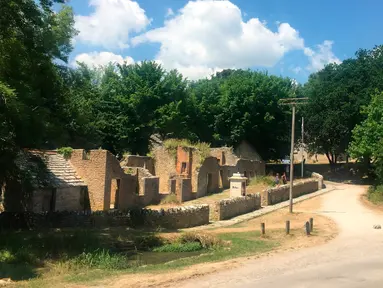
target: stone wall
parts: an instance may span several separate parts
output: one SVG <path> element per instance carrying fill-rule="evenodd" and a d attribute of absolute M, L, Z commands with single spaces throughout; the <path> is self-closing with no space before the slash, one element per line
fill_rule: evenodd
<path fill-rule="evenodd" d="M 162 193 L 170 193 L 169 180 L 170 178 L 174 178 L 177 174 L 176 169 L 176 155 L 172 155 L 167 151 L 165 147 L 157 147 L 152 150 L 155 160 L 155 168 L 156 176 L 160 178 L 159 185 L 159 191 Z"/>
<path fill-rule="evenodd" d="M 283 185 L 276 187 L 264 190 L 261 195 L 262 201 L 262 206 L 273 205 L 285 201 L 289 200 L 289 184 Z M 293 190 L 293 198 L 294 198 L 317 191 L 318 191 L 318 179 L 306 179 L 308 180 L 303 180 L 299 182 L 294 183 Z"/>
<path fill-rule="evenodd" d="M 210 152 L 211 156 L 215 157 L 220 160 L 219 161 L 221 166 L 224 165 L 232 165 L 230 166 L 236 165 L 236 164 L 239 159 L 234 153 L 233 148 L 229 147 L 220 147 L 218 148 L 211 148 Z"/>
<path fill-rule="evenodd" d="M 186 201 L 190 201 L 191 200 L 196 199 L 196 193 L 193 193 L 192 188 L 191 179 L 189 178 L 179 178 L 178 180 L 177 178 L 177 183 L 178 187 L 177 192 L 177 198 L 181 203 Z"/>
<path fill-rule="evenodd" d="M 16 213 L 6 212 L 0 213 L 0 230 L 37 229 L 74 227 L 89 228 L 118 227 L 118 226 L 127 227 L 141 227 L 156 228 L 161 227 L 171 229 L 178 229 L 205 225 L 209 223 L 209 205 L 199 205 L 196 206 L 173 208 L 165 210 L 152 210 L 146 209 L 134 210 L 123 212 L 118 211 L 114 212 L 97 212 L 93 213 L 83 212 L 61 212 L 39 213 Z"/>
<path fill-rule="evenodd" d="M 81 196 L 83 196 L 82 191 L 85 187 L 77 186 L 70 186 L 72 187 L 58 188 L 56 191 L 56 196 L 55 211 L 83 211 L 84 207 L 82 201 Z"/>
<path fill-rule="evenodd" d="M 152 175 L 155 175 L 155 170 L 154 159 L 150 157 L 146 156 L 127 155 L 129 156 L 124 157 L 120 164 L 124 167 L 138 167 L 147 169 Z"/>
<path fill-rule="evenodd" d="M 157 177 L 147 177 L 149 178 L 144 177 L 142 182 L 143 190 L 143 194 L 138 196 L 138 201 L 136 201 L 137 206 L 142 207 L 144 207 L 150 205 L 158 204 L 160 200 L 159 190 L 159 178 Z"/>
<path fill-rule="evenodd" d="M 106 168 L 106 164 L 107 150 L 92 150 L 87 153 L 82 149 L 75 149 L 72 153 L 70 158 L 70 162 L 74 167 L 78 175 L 86 182 L 88 186 L 91 210 L 104 210 L 107 206 L 109 210 L 109 206 L 105 205 L 110 203 L 109 197 L 105 203 Z"/>
<path fill-rule="evenodd" d="M 248 194 L 248 195 L 241 197 L 226 199 L 219 201 L 212 205 L 212 220 L 216 221 L 229 219 L 239 215 L 245 214 L 256 210 L 260 209 L 261 205 L 261 199 L 260 194 Z"/>
<path fill-rule="evenodd" d="M 213 157 L 207 157 L 204 161 L 198 171 L 196 171 L 198 181 L 197 184 L 197 198 L 203 197 L 210 193 L 214 193 L 219 190 L 220 182 L 219 178 L 220 176 L 220 167 L 218 163 L 217 158 Z"/>

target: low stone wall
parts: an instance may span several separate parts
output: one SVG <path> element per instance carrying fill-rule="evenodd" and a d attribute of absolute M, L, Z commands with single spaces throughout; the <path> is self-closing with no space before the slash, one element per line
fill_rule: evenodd
<path fill-rule="evenodd" d="M 64 228 L 74 227 L 87 228 L 92 228 L 115 227 L 123 226 L 128 227 L 147 227 L 156 228 L 161 227 L 171 229 L 178 229 L 205 225 L 209 223 L 209 205 L 197 205 L 199 206 L 180 207 L 163 210 L 138 209 L 124 212 L 120 211 L 108 212 L 60 212 L 38 213 L 14 213 L 6 212 L 0 213 L 0 231 L 7 230 L 31 229 Z"/>
<path fill-rule="evenodd" d="M 273 205 L 285 201 L 289 200 L 289 191 L 290 187 L 288 183 L 287 185 L 283 185 L 276 187 L 264 190 L 261 195 L 262 201 L 262 206 Z M 293 189 L 293 198 L 299 197 L 299 196 L 311 193 L 319 190 L 318 187 L 318 179 L 312 179 L 303 180 L 294 184 Z"/>
<path fill-rule="evenodd" d="M 249 194 L 245 196 L 230 199 L 226 199 L 219 201 L 212 205 L 213 210 L 211 215 L 212 219 L 216 221 L 229 219 L 239 215 L 245 214 L 256 210 L 261 207 L 261 199 L 260 194 Z"/>

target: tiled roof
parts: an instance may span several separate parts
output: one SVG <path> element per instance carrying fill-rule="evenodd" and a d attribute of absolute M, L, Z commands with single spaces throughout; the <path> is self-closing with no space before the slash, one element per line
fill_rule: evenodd
<path fill-rule="evenodd" d="M 80 186 L 87 186 L 85 182 L 77 175 L 75 170 L 73 166 L 61 155 L 54 151 L 29 150 L 29 153 L 42 159 L 46 166 L 47 185 L 57 188 L 61 187 Z"/>

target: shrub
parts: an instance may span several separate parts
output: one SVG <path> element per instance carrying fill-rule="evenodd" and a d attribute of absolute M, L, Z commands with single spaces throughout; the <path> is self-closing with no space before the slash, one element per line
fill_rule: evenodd
<path fill-rule="evenodd" d="M 63 155 L 64 158 L 67 159 L 71 157 L 73 150 L 73 148 L 69 147 L 62 147 L 57 150 L 57 152 L 62 155 Z"/>
<path fill-rule="evenodd" d="M 271 176 L 257 176 L 257 177 L 252 179 L 250 183 L 250 185 L 253 185 L 264 184 L 268 186 L 274 187 L 276 184 L 274 178 Z"/>
<path fill-rule="evenodd" d="M 163 199 L 162 199 L 160 204 L 178 204 L 180 203 L 178 199 L 177 198 L 176 194 L 172 193 L 171 193 L 168 195 Z"/>

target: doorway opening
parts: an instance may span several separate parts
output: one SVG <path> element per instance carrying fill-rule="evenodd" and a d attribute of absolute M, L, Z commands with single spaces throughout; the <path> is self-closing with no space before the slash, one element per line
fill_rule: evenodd
<path fill-rule="evenodd" d="M 118 203 L 120 187 L 120 179 L 112 179 L 111 184 L 111 186 L 110 209 L 118 209 Z"/>

